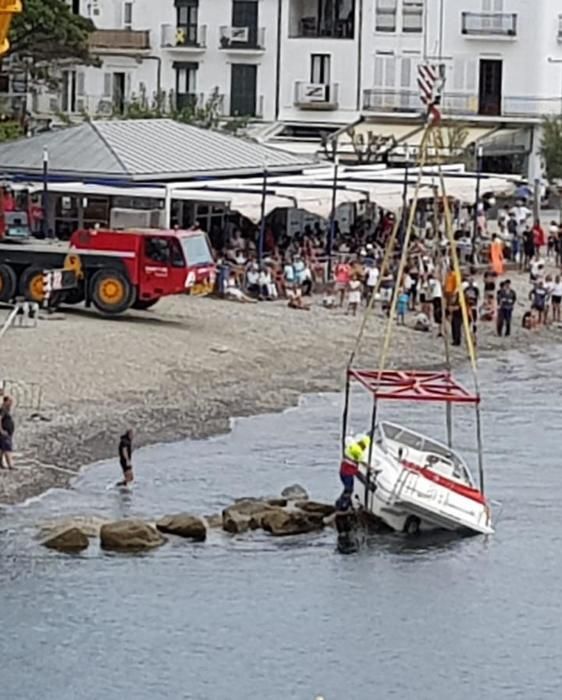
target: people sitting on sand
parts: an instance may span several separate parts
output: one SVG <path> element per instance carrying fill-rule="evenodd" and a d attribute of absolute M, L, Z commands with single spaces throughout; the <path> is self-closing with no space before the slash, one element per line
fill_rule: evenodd
<path fill-rule="evenodd" d="M 265 300 L 274 301 L 278 296 L 277 289 L 273 281 L 273 280 L 270 268 L 266 265 L 263 265 L 259 272 L 259 296 L 260 300 Z"/>
<path fill-rule="evenodd" d="M 522 321 L 522 327 L 527 330 L 535 330 L 539 326 L 538 319 L 536 315 L 533 311 L 529 310 L 523 314 Z"/>
<path fill-rule="evenodd" d="M 431 329 L 431 322 L 429 317 L 426 313 L 419 311 L 421 312 L 417 313 L 414 319 L 414 330 L 422 332 L 429 332 Z"/>
<path fill-rule="evenodd" d="M 287 291 L 288 303 L 288 307 L 293 309 L 302 310 L 310 310 L 310 306 L 303 301 L 302 295 L 302 291 L 299 286 Z"/>
<path fill-rule="evenodd" d="M 225 292 L 225 298 L 229 300 L 236 301 L 242 303 L 257 303 L 257 299 L 247 295 L 239 288 L 235 272 L 232 272 L 228 280 Z"/>

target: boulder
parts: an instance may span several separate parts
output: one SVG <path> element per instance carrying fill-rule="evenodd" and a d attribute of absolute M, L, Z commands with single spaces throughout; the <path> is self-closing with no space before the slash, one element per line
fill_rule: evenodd
<path fill-rule="evenodd" d="M 222 515 L 223 523 L 223 529 L 232 534 L 239 534 L 245 532 L 250 529 L 258 529 L 261 525 L 262 518 L 266 513 L 279 511 L 279 507 L 271 506 L 268 502 L 257 499 L 243 499 L 236 502 L 224 510 Z"/>
<path fill-rule="evenodd" d="M 154 527 L 141 520 L 133 519 L 127 519 L 108 523 L 102 526 L 100 533 L 101 545 L 104 549 L 122 552 L 136 552 L 149 550 L 162 545 L 166 540 Z"/>
<path fill-rule="evenodd" d="M 267 513 L 262 516 L 261 525 L 264 530 L 275 536 L 285 536 L 303 534 L 314 532 L 323 529 L 323 521 L 322 517 L 316 514 L 310 515 L 297 511 L 291 512 L 280 510 Z"/>
<path fill-rule="evenodd" d="M 81 530 L 75 527 L 61 529 L 57 532 L 53 533 L 41 543 L 47 548 L 66 553 L 78 553 L 88 548 L 89 542 L 88 536 Z"/>
<path fill-rule="evenodd" d="M 76 528 L 80 530 L 88 537 L 98 537 L 102 526 L 110 521 L 101 517 L 80 515 L 56 519 L 47 521 L 41 524 L 39 535 L 40 538 L 47 538 L 62 530 L 66 530 Z"/>
<path fill-rule="evenodd" d="M 266 500 L 266 503 L 271 506 L 283 508 L 287 506 L 289 501 L 285 498 L 271 498 Z"/>
<path fill-rule="evenodd" d="M 206 523 L 207 528 L 209 529 L 222 528 L 223 523 L 223 519 L 222 514 L 218 513 L 217 514 L 205 515 L 203 519 Z"/>
<path fill-rule="evenodd" d="M 297 484 L 293 484 L 285 488 L 281 493 L 281 497 L 285 499 L 295 501 L 299 501 L 308 500 L 309 496 L 307 492 L 301 485 Z"/>
<path fill-rule="evenodd" d="M 206 525 L 202 519 L 185 513 L 180 513 L 162 517 L 156 523 L 156 528 L 161 532 L 195 540 L 200 542 L 205 541 L 207 534 Z"/>
<path fill-rule="evenodd" d="M 318 502 L 305 500 L 306 501 L 298 501 L 295 503 L 295 507 L 300 510 L 310 514 L 318 514 L 324 517 L 328 517 L 332 515 L 336 512 L 335 506 L 331 504 L 327 504 Z"/>

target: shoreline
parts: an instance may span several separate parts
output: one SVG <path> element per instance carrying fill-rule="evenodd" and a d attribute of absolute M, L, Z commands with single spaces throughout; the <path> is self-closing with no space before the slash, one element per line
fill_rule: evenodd
<path fill-rule="evenodd" d="M 0 505 L 14 505 L 39 495 L 52 488 L 67 486 L 82 467 L 107 459 L 116 458 L 118 436 L 129 426 L 135 431 L 135 448 L 190 439 L 203 439 L 230 431 L 232 419 L 283 411 L 298 404 L 301 395 L 342 391 L 345 367 L 363 315 L 351 318 L 338 310 L 327 310 L 316 304 L 309 313 L 288 309 L 283 302 L 244 305 L 213 299 L 176 298 L 164 299 L 151 314 L 131 314 L 118 319 L 105 319 L 86 311 L 73 311 L 55 319 L 41 321 L 37 329 L 10 330 L 3 340 L 7 376 L 17 376 L 21 385 L 40 383 L 44 393 L 43 421 L 29 420 L 29 409 L 16 408 L 15 472 L 0 471 Z M 388 367 L 428 369 L 443 365 L 443 343 L 432 334 L 396 327 Z M 557 330 L 532 333 L 521 329 L 519 306 L 511 338 L 497 338 L 493 324 L 481 324 L 479 331 L 480 358 L 490 358 L 511 350 L 529 351 L 540 342 L 543 346 L 555 341 Z M 357 360 L 375 367 L 384 328 L 384 318 L 378 311 L 371 319 Z M 452 365 L 458 367 L 467 361 L 465 349 L 452 348 Z M 528 285 L 527 275 L 511 275 L 519 288 Z M 52 464 L 63 472 L 45 467 Z"/>

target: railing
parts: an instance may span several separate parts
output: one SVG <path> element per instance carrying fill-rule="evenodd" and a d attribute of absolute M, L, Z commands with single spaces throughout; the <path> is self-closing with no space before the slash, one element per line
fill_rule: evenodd
<path fill-rule="evenodd" d="M 116 49 L 133 51 L 146 50 L 150 50 L 150 32 L 124 29 L 120 30 L 108 29 L 101 29 L 93 32 L 89 39 L 89 44 L 93 49 L 104 50 Z"/>
<path fill-rule="evenodd" d="M 499 36 L 510 37 L 515 37 L 517 34 L 517 14 L 513 13 L 480 13 L 462 12 L 462 34 L 469 36 L 488 36 L 495 37 Z"/>
<path fill-rule="evenodd" d="M 183 26 L 170 24 L 163 24 L 161 27 L 161 48 L 173 48 L 189 50 L 199 50 L 205 48 L 207 44 L 207 25 L 187 25 Z"/>
<path fill-rule="evenodd" d="M 204 94 L 198 93 L 175 93 L 175 106 L 177 111 L 193 111 L 204 106 Z"/>
<path fill-rule="evenodd" d="M 227 50 L 265 50 L 265 28 L 261 27 L 243 26 L 245 27 L 220 26 L 220 48 Z"/>
<path fill-rule="evenodd" d="M 289 33 L 289 38 L 323 38 L 350 39 L 354 39 L 354 24 L 353 19 L 349 20 L 337 20 L 333 21 L 321 20 L 317 17 L 301 17 L 292 23 Z"/>
<path fill-rule="evenodd" d="M 391 90 L 372 88 L 363 91 L 363 110 L 368 111 L 391 112 L 423 112 L 425 108 L 420 99 L 419 92 L 415 90 Z M 500 106 L 500 114 L 489 116 L 522 117 L 529 117 L 533 118 L 555 114 L 562 114 L 562 97 L 543 98 L 539 97 L 509 96 L 503 96 Z M 477 93 L 445 92 L 441 100 L 441 109 L 445 114 L 474 115 L 482 114 L 481 105 Z"/>
<path fill-rule="evenodd" d="M 339 84 L 335 83 L 330 83 L 326 84 L 320 83 L 311 83 L 298 80 L 295 84 L 295 90 L 294 105 L 302 109 L 321 110 L 337 109 L 338 105 Z"/>

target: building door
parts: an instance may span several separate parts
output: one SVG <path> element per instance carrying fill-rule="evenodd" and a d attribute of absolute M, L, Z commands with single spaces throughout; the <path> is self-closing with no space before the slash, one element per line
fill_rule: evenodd
<path fill-rule="evenodd" d="M 173 66 L 176 73 L 176 108 L 179 112 L 186 110 L 190 111 L 195 109 L 197 105 L 196 83 L 198 63 L 185 63 L 175 62 Z"/>
<path fill-rule="evenodd" d="M 232 11 L 232 28 L 246 28 L 248 33 L 247 36 L 247 41 L 237 41 L 234 35 L 230 46 L 245 46 L 256 47 L 258 42 L 258 2 L 255 0 L 233 0 Z"/>
<path fill-rule="evenodd" d="M 181 45 L 196 45 L 199 43 L 198 28 L 198 22 L 199 4 L 198 0 L 176 0 L 177 24 L 178 35 L 182 40 L 178 42 Z"/>
<path fill-rule="evenodd" d="M 119 114 L 123 114 L 125 111 L 126 79 L 126 74 L 123 72 L 113 72 L 112 98 L 113 108 Z"/>
<path fill-rule="evenodd" d="M 489 116 L 497 116 L 501 115 L 502 105 L 502 83 L 503 65 L 501 60 L 480 59 L 480 66 L 479 97 L 479 114 Z"/>
<path fill-rule="evenodd" d="M 75 113 L 77 110 L 77 80 L 76 71 L 70 70 L 62 71 L 61 92 L 61 107 L 63 113 Z"/>
<path fill-rule="evenodd" d="M 231 69 L 231 93 L 230 116 L 255 116 L 256 111 L 257 71 L 257 66 L 248 64 L 232 64 Z"/>

